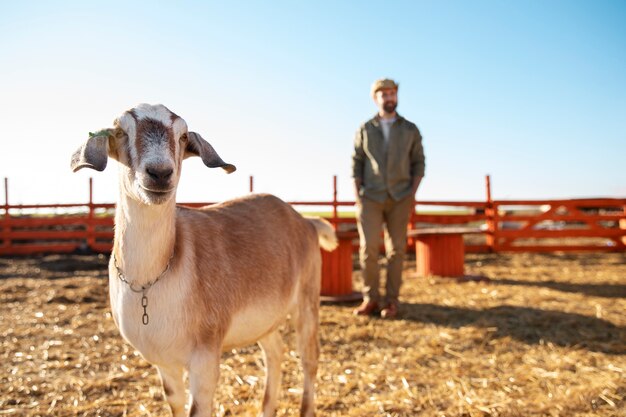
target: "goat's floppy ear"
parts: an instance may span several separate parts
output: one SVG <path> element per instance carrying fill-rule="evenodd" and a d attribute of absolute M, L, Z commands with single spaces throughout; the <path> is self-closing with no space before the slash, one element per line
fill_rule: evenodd
<path fill-rule="evenodd" d="M 71 161 L 71 168 L 73 172 L 75 172 L 83 168 L 90 168 L 98 171 L 102 171 L 106 168 L 108 157 L 108 144 L 109 138 L 112 134 L 112 129 L 104 129 L 95 133 L 90 133 L 90 137 L 73 153 Z"/>
<path fill-rule="evenodd" d="M 230 174 L 237 169 L 234 165 L 224 162 L 211 145 L 196 132 L 188 132 L 188 141 L 185 152 L 185 157 L 194 156 L 199 156 L 207 167 L 213 168 L 220 167 Z"/>

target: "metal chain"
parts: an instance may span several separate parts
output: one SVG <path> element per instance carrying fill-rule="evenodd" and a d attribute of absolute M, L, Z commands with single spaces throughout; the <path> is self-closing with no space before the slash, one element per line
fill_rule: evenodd
<path fill-rule="evenodd" d="M 144 311 L 142 318 L 142 322 L 145 326 L 146 325 L 149 323 L 149 317 L 147 313 L 148 300 L 144 292 L 142 295 L 141 303 Z"/>
<path fill-rule="evenodd" d="M 143 325 L 147 325 L 149 322 L 149 317 L 147 311 L 148 303 L 148 299 L 145 293 L 168 272 L 172 258 L 173 258 L 174 254 L 169 259 L 165 269 L 161 273 L 157 278 L 143 285 L 138 289 L 133 287 L 133 283 L 129 282 L 125 277 L 122 271 L 117 264 L 117 260 L 114 254 L 111 256 L 113 257 L 114 265 L 117 271 L 117 276 L 123 283 L 127 284 L 131 291 L 137 293 L 142 293 L 141 304 L 143 310 L 142 321 Z"/>

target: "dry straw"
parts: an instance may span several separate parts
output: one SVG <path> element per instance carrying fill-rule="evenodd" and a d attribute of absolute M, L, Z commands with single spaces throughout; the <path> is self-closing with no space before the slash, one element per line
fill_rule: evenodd
<path fill-rule="evenodd" d="M 323 305 L 321 316 L 321 360 L 318 383 L 318 416 L 626 416 L 626 254 L 550 255 L 467 255 L 466 272 L 487 276 L 492 281 L 459 283 L 448 279 L 415 277 L 412 263 L 408 261 L 400 320 L 390 321 L 353 317 L 348 305 Z M 0 416 L 169 416 L 155 370 L 122 340 L 111 318 L 107 296 L 106 259 L 100 256 L 53 256 L 34 258 L 0 258 L 1 313 Z M 253 416 L 259 411 L 263 385 L 260 351 L 254 347 L 224 354 L 216 403 L 217 416 Z M 292 333 L 288 326 L 284 330 L 287 346 L 283 368 L 284 378 L 278 416 L 296 416 L 302 382 Z"/>

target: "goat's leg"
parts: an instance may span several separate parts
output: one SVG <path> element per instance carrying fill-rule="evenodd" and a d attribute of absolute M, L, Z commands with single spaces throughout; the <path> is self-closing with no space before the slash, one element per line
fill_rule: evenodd
<path fill-rule="evenodd" d="M 157 368 L 161 377 L 163 388 L 167 401 L 174 417 L 183 417 L 185 413 L 185 389 L 183 377 L 183 369 L 174 367 L 172 368 L 168 368 L 157 366 Z"/>
<path fill-rule="evenodd" d="M 299 306 L 295 318 L 297 342 L 302 364 L 304 379 L 303 395 L 300 413 L 301 417 L 313 417 L 315 414 L 315 383 L 317 374 L 319 354 L 318 323 L 319 323 L 319 293 L 308 293 L 303 295 L 303 299 Z"/>
<path fill-rule="evenodd" d="M 279 331 L 277 329 L 260 340 L 258 342 L 263 351 L 266 371 L 265 390 L 261 417 L 274 417 L 278 398 L 280 390 L 281 380 L 281 365 L 283 357 L 283 341 Z"/>
<path fill-rule="evenodd" d="M 189 366 L 189 379 L 191 399 L 191 404 L 189 417 L 212 417 L 213 399 L 219 376 L 219 366 L 221 349 L 218 347 L 199 347 L 192 355 Z"/>

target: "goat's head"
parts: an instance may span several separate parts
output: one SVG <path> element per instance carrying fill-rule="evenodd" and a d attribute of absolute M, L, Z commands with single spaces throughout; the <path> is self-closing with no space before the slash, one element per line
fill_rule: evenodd
<path fill-rule="evenodd" d="M 190 156 L 199 156 L 207 167 L 220 167 L 229 173 L 235 171 L 235 166 L 225 163 L 215 151 L 212 146 L 197 133 L 188 131 L 186 122 L 163 105 L 142 104 L 125 112 L 114 121 L 114 127 L 91 134 L 89 138 L 72 156 L 71 166 L 74 172 L 82 168 L 89 168 L 104 171 L 109 156 L 120 162 L 120 185 L 125 193 L 137 200 L 146 204 L 160 204 L 173 198 L 180 177 L 182 160 Z"/>

